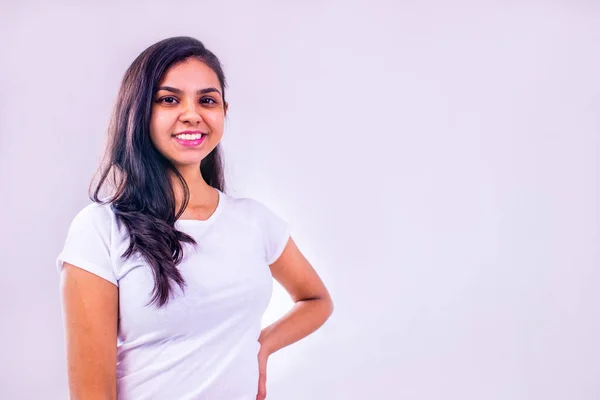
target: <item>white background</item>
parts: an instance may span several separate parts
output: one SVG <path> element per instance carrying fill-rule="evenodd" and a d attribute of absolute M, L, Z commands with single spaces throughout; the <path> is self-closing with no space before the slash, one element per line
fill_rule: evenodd
<path fill-rule="evenodd" d="M 229 83 L 230 112 L 223 143 L 231 194 L 257 198 L 292 223 L 296 240 L 328 286 L 335 302 L 335 313 L 320 331 L 270 357 L 268 381 L 268 399 L 565 400 L 600 400 L 600 279 L 598 189 L 600 138 L 600 3 L 591 1 L 310 1 L 208 2 L 202 1 L 58 2 L 2 1 L 0 16 L 0 233 L 2 240 L 0 292 L 0 399 L 67 399 L 67 388 L 58 276 L 54 263 L 74 214 L 88 203 L 87 189 L 102 152 L 107 124 L 123 72 L 141 51 L 154 42 L 173 35 L 194 35 L 222 59 Z M 279 287 L 265 316 L 265 324 L 284 313 L 292 303 Z"/>

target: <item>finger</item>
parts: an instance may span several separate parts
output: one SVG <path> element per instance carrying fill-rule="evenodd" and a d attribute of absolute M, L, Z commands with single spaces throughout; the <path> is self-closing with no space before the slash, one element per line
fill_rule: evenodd
<path fill-rule="evenodd" d="M 259 383 L 257 399 L 260 400 L 264 400 L 266 397 L 266 374 L 262 373 L 261 373 L 259 377 Z"/>
<path fill-rule="evenodd" d="M 266 391 L 262 390 L 259 390 L 259 391 L 256 398 L 258 400 L 265 400 L 266 396 Z"/>

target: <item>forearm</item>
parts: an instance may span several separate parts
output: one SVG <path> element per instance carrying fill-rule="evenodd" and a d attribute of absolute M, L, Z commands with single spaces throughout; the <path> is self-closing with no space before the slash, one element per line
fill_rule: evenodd
<path fill-rule="evenodd" d="M 259 339 L 261 346 L 261 350 L 271 354 L 307 336 L 315 331 L 324 324 L 331 314 L 333 310 L 332 300 L 328 297 L 322 298 L 297 301 L 290 311 L 277 321 L 262 330 Z"/>
<path fill-rule="evenodd" d="M 110 376 L 103 376 L 100 369 L 85 368 L 75 371 L 71 367 L 69 370 L 69 388 L 70 400 L 117 400 L 116 382 L 115 384 L 116 366 L 115 373 Z"/>

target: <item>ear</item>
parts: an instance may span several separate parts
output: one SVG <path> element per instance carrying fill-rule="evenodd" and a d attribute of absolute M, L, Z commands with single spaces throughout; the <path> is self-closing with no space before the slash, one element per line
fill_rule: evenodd
<path fill-rule="evenodd" d="M 224 107 L 224 115 L 226 115 L 228 110 L 229 104 L 228 102 L 225 102 Z"/>

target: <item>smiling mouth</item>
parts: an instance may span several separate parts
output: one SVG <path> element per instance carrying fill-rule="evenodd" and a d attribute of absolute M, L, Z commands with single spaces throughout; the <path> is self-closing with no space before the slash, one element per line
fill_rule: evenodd
<path fill-rule="evenodd" d="M 199 140 L 203 138 L 207 134 L 199 133 L 192 133 L 194 134 L 187 133 L 184 133 L 180 134 L 174 135 L 175 138 L 180 140 L 193 141 Z"/>
<path fill-rule="evenodd" d="M 190 147 L 199 148 L 205 142 L 206 138 L 206 134 L 182 134 L 178 135 L 174 135 L 173 137 L 176 142 L 180 145 L 185 147 L 192 148 Z"/>

